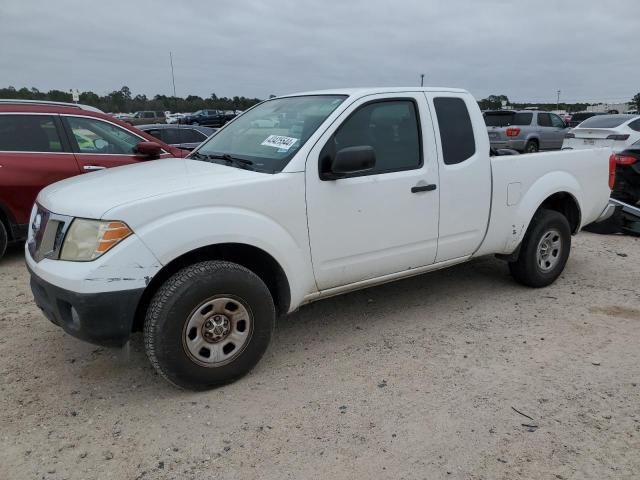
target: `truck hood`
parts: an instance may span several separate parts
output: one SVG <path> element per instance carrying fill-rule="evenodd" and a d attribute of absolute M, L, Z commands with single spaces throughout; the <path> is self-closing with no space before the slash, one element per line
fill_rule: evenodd
<path fill-rule="evenodd" d="M 99 219 L 112 208 L 152 197 L 174 193 L 178 191 L 202 188 L 214 188 L 263 178 L 265 174 L 203 161 L 174 158 L 135 164 L 89 173 L 74 177 L 52 184 L 41 191 L 36 201 L 49 211 L 63 215 Z"/>

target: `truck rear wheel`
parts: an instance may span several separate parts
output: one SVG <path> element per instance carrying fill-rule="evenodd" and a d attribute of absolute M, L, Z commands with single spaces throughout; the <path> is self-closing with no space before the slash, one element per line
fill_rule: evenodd
<path fill-rule="evenodd" d="M 568 221 L 564 215 L 552 210 L 541 209 L 535 214 L 529 226 L 522 243 L 519 255 L 517 260 L 509 263 L 510 271 L 515 280 L 524 285 L 536 288 L 548 286 L 556 280 L 563 271 L 569 256 L 571 245 L 571 233 Z"/>
<path fill-rule="evenodd" d="M 146 316 L 144 330 L 144 339 L 147 355 L 158 372 L 170 382 L 180 387 L 195 390 L 204 390 L 229 383 L 241 377 L 256 365 L 268 347 L 275 325 L 275 310 L 273 298 L 264 282 L 253 272 L 237 264 L 224 261 L 205 261 L 182 269 L 166 281 L 151 300 Z"/>

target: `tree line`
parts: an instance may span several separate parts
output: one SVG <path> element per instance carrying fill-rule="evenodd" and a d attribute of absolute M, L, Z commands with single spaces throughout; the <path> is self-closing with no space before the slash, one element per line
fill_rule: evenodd
<path fill-rule="evenodd" d="M 502 108 L 502 102 L 505 101 L 509 108 L 518 109 L 523 109 L 529 107 L 536 107 L 542 110 L 550 111 L 553 110 L 561 110 L 571 112 L 575 112 L 584 111 L 591 104 L 587 103 L 567 103 L 563 102 L 557 103 L 522 103 L 510 102 L 506 95 L 490 95 L 487 97 L 477 102 L 482 110 L 498 110 Z"/>
<path fill-rule="evenodd" d="M 119 89 L 102 96 L 90 91 L 80 92 L 79 99 L 80 103 L 98 108 L 106 112 L 121 113 L 128 113 L 140 110 L 151 110 L 181 112 L 193 112 L 201 109 L 244 110 L 260 102 L 262 99 L 241 96 L 227 97 L 218 97 L 214 92 L 208 98 L 192 95 L 185 97 L 176 97 L 157 94 L 152 99 L 143 94 L 133 95 L 131 91 L 126 85 Z M 535 106 L 543 110 L 554 110 L 558 109 L 571 112 L 584 111 L 591 104 L 587 103 L 511 103 L 506 95 L 491 95 L 477 102 L 482 110 L 501 109 L 503 100 L 513 109 L 522 109 Z M 5 88 L 0 88 L 0 98 L 13 99 L 44 100 L 66 102 L 72 102 L 72 93 L 54 89 L 46 92 L 33 88 L 24 87 L 19 89 L 10 86 Z M 640 109 L 640 92 L 631 99 L 631 103 L 635 109 Z"/>
<path fill-rule="evenodd" d="M 214 92 L 208 98 L 192 95 L 185 97 L 176 97 L 157 94 L 150 98 L 143 94 L 134 95 L 126 85 L 119 89 L 102 96 L 90 91 L 80 92 L 78 102 L 98 108 L 106 112 L 121 113 L 128 113 L 143 110 L 151 110 L 179 112 L 193 112 L 201 109 L 244 110 L 260 102 L 262 99 L 241 96 L 227 97 L 218 97 Z M 9 99 L 43 100 L 65 102 L 72 102 L 73 98 L 72 93 L 54 89 L 45 92 L 33 87 L 29 89 L 25 87 L 18 89 L 10 86 L 5 88 L 0 88 L 0 98 Z"/>

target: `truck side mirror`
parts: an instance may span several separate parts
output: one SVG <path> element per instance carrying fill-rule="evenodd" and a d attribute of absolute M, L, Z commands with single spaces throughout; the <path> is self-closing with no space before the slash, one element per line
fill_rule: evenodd
<path fill-rule="evenodd" d="M 375 152 L 373 148 L 367 145 L 347 147 L 337 151 L 329 166 L 328 171 L 322 172 L 322 180 L 335 180 L 348 175 L 362 173 L 372 170 L 375 166 L 376 162 Z"/>

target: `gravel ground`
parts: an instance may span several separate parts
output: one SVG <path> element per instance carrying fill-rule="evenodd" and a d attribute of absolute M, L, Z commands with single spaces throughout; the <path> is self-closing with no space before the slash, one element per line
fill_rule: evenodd
<path fill-rule="evenodd" d="M 95 347 L 75 340 L 45 320 L 33 304 L 21 252 L 14 248 L 0 265 L 0 478 L 175 479 L 391 478 L 396 479 L 640 479 L 640 238 L 583 234 L 574 239 L 574 250 L 563 276 L 551 287 L 537 291 L 513 284 L 504 263 L 491 258 L 313 304 L 280 321 L 271 348 L 253 373 L 230 386 L 198 394 L 175 390 L 156 375 L 146 359 L 140 336 L 135 336 L 126 349 L 117 351 Z"/>

